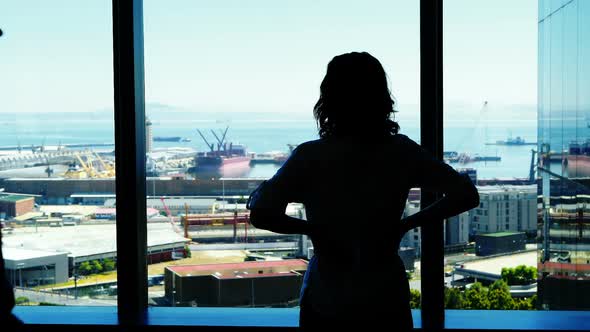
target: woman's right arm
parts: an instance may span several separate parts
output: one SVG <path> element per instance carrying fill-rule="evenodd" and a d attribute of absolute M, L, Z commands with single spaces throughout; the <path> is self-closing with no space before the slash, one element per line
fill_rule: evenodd
<path fill-rule="evenodd" d="M 401 235 L 410 230 L 436 221 L 440 221 L 476 207 L 479 205 L 479 195 L 476 188 L 467 175 L 461 175 L 450 166 L 443 162 L 435 159 L 431 154 L 409 138 L 405 138 L 406 143 L 408 160 L 412 163 L 408 168 L 408 176 L 410 188 L 415 187 L 420 187 L 422 192 L 434 192 L 442 194 L 444 196 L 427 207 L 424 207 L 417 213 L 407 217 L 402 220 L 402 231 Z"/>

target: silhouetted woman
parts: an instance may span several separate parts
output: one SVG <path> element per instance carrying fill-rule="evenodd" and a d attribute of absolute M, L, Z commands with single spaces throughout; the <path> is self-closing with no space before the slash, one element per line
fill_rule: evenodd
<path fill-rule="evenodd" d="M 310 261 L 301 292 L 300 307 L 300 326 L 304 329 L 363 327 L 390 327 L 400 330 L 411 329 L 413 325 L 409 303 L 409 287 L 403 263 L 398 255 L 399 240 L 408 231 L 434 220 L 441 220 L 475 207 L 479 204 L 479 195 L 469 178 L 462 176 L 449 166 L 437 160 L 407 136 L 398 133 L 399 125 L 391 119 L 394 103 L 388 87 L 386 74 L 378 60 L 369 54 L 356 52 L 336 56 L 329 64 L 320 89 L 320 97 L 314 108 L 320 139 L 299 145 L 279 171 L 252 194 L 248 205 L 251 211 L 251 222 L 255 227 L 281 233 L 310 235 L 314 248 L 314 256 Z M 415 214 L 401 221 L 409 191 L 413 187 L 444 194 L 444 198 Z M 305 205 L 307 221 L 284 215 L 288 202 L 299 202 Z"/>

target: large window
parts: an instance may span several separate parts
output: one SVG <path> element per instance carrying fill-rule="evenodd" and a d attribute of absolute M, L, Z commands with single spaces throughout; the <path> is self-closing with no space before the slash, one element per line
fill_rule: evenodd
<path fill-rule="evenodd" d="M 458 0 L 449 0 L 444 2 L 444 86 L 445 96 L 444 131 L 445 161 L 461 172 L 469 174 L 480 195 L 480 206 L 445 221 L 445 307 L 451 309 L 533 310 L 537 308 L 537 183 L 535 170 L 537 135 L 536 90 L 537 84 L 537 3 L 533 1 L 492 1 L 478 2 Z"/>
<path fill-rule="evenodd" d="M 28 323 L 53 324 L 200 325 L 296 326 L 297 309 L 196 309 L 150 308 L 146 306 L 175 306 L 294 307 L 302 270 L 313 248 L 304 237 L 288 238 L 251 228 L 243 207 L 244 199 L 261 180 L 273 174 L 291 147 L 316 136 L 311 111 L 325 67 L 333 55 L 354 50 L 367 50 L 380 59 L 389 75 L 403 133 L 442 154 L 442 65 L 442 1 L 424 0 L 418 3 L 382 1 L 355 4 L 304 2 L 281 4 L 261 1 L 247 7 L 240 2 L 176 2 L 172 5 L 145 1 L 145 26 L 142 0 L 113 1 L 112 16 L 109 3 L 77 4 L 57 1 L 30 8 L 15 2 L 2 4 L 0 49 L 5 60 L 0 65 L 0 207 L 9 280 L 16 285 L 21 304 L 67 304 L 59 309 L 20 307 L 16 310 Z M 421 304 L 418 289 L 422 289 L 422 311 L 414 311 L 417 325 L 441 329 L 444 315 L 450 328 L 587 328 L 587 313 L 530 312 L 524 315 L 503 311 L 487 312 L 455 310 L 470 290 L 489 309 L 511 309 L 490 304 L 512 303 L 512 309 L 531 309 L 531 267 L 486 273 L 490 251 L 497 259 L 531 253 L 531 235 L 537 242 L 538 309 L 587 309 L 586 205 L 587 187 L 584 159 L 587 154 L 588 60 L 587 34 L 590 5 L 581 0 L 539 1 L 538 12 L 538 123 L 534 109 L 534 44 L 537 34 L 525 18 L 535 17 L 534 2 L 493 2 L 474 8 L 470 1 L 445 1 L 445 158 L 477 179 L 482 201 L 478 208 L 446 222 L 444 228 L 413 231 L 402 242 L 416 262 L 409 264 L 414 306 Z M 211 154 L 257 160 L 245 167 L 199 171 Z M 271 292 L 258 276 L 282 277 L 281 292 Z M 419 192 L 412 192 L 405 214 L 417 212 Z M 287 212 L 305 218 L 303 207 L 294 203 Z M 516 182 L 499 190 L 492 184 L 508 177 Z M 117 143 L 117 185 L 115 189 L 113 135 Z M 78 309 L 67 305 L 112 305 L 116 307 Z M 536 234 L 531 234 L 531 215 L 538 213 Z M 525 148 L 522 143 L 535 142 L 535 122 L 538 126 L 538 144 Z M 489 278 L 506 279 L 509 288 L 496 284 Z M 471 160 L 474 155 L 495 157 L 483 161 Z M 145 99 L 144 94 L 144 29 L 145 33 Z M 444 236 L 444 268 L 442 246 L 436 245 Z M 431 194 L 421 193 L 423 200 L 432 200 Z M 538 194 L 527 191 L 538 183 Z"/>
<path fill-rule="evenodd" d="M 177 241 L 156 252 L 148 251 L 149 292 L 150 302 L 156 305 L 174 306 L 293 307 L 298 306 L 299 290 L 308 260 L 313 254 L 313 244 L 307 237 L 277 234 L 255 228 L 250 224 L 245 202 L 251 191 L 273 175 L 298 144 L 319 138 L 312 112 L 328 62 L 336 55 L 354 51 L 367 51 L 379 59 L 388 74 L 402 133 L 418 140 L 419 130 L 419 9 L 417 4 L 400 1 L 374 1 L 342 4 L 338 1 L 284 3 L 261 1 L 248 5 L 233 1 L 180 2 L 172 6 L 156 1 L 145 1 L 145 30 L 147 145 L 147 206 L 160 211 L 159 215 L 148 217 L 148 242 L 166 233 Z M 402 250 L 413 288 L 420 290 L 420 242 L 417 230 L 404 239 Z M 286 213 L 304 218 L 305 210 L 302 204 L 291 204 Z M 405 215 L 418 211 L 419 193 L 414 191 Z M 348 158 L 372 162 L 372 156 L 359 151 L 350 151 Z M 365 175 L 352 173 L 346 181 L 361 180 Z M 367 220 L 358 220 L 358 227 L 365 227 Z M 334 225 L 335 234 L 344 225 Z M 385 198 L 376 198 L 375 204 L 379 204 Z"/>
<path fill-rule="evenodd" d="M 17 305 L 89 305 L 116 306 L 117 261 L 115 208 L 109 204 L 115 194 L 115 176 L 113 98 L 112 13 L 110 2 L 100 1 L 84 4 L 73 1 L 37 2 L 34 7 L 16 0 L 2 3 L 0 18 L 4 32 L 1 40 L 0 83 L 0 219 L 2 223 L 3 247 L 8 279 L 14 285 Z"/>

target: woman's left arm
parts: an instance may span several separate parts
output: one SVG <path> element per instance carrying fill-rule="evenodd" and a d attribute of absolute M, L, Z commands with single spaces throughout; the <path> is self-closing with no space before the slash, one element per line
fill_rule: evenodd
<path fill-rule="evenodd" d="M 276 233 L 289 234 L 299 234 L 312 235 L 312 228 L 310 223 L 304 220 L 286 215 L 284 212 L 274 211 L 263 209 L 252 209 L 250 216 L 250 221 L 256 228 L 268 230 Z"/>
<path fill-rule="evenodd" d="M 303 156 L 300 146 L 294 150 L 289 158 L 271 179 L 263 182 L 250 196 L 248 200 L 247 208 L 251 211 L 250 218 L 251 224 L 257 228 L 268 230 L 277 233 L 290 234 L 300 234 L 311 235 L 312 231 L 311 223 L 304 220 L 286 215 L 285 211 L 289 202 L 303 202 L 303 182 L 306 161 Z"/>

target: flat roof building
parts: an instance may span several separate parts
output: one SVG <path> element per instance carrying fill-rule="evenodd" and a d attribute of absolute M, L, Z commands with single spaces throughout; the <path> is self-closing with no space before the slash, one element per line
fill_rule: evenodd
<path fill-rule="evenodd" d="M 68 252 L 56 252 L 16 248 L 4 247 L 3 251 L 6 273 L 9 282 L 14 286 L 27 287 L 31 287 L 40 285 L 51 284 L 66 282 L 68 279 Z"/>
<path fill-rule="evenodd" d="M 257 306 L 285 307 L 298 305 L 300 290 L 308 263 L 303 260 L 295 259 L 293 260 L 265 261 L 255 261 L 239 263 L 167 266 L 165 272 L 165 293 L 168 300 L 174 306 L 197 306 L 201 307 L 222 306 L 252 307 Z"/>
<path fill-rule="evenodd" d="M 536 234 L 537 228 L 537 185 L 494 185 L 492 186 L 477 186 L 480 197 L 480 205 L 470 211 L 471 225 L 470 235 L 507 231 L 514 232 L 526 232 L 532 236 Z"/>
<path fill-rule="evenodd" d="M 486 256 L 507 253 L 522 251 L 526 250 L 526 234 L 522 232 L 499 232 L 495 233 L 481 234 L 476 235 L 475 242 L 475 252 L 477 256 Z"/>
<path fill-rule="evenodd" d="M 4 248 L 21 248 L 38 251 L 65 253 L 69 259 L 69 265 L 70 269 L 84 261 L 99 260 L 107 258 L 116 259 L 117 254 L 116 239 L 116 224 L 98 224 L 96 225 L 81 225 L 70 227 L 25 227 L 15 228 L 11 234 L 3 237 Z M 169 223 L 149 223 L 147 227 L 148 233 L 147 239 L 148 253 L 148 263 L 154 263 L 172 259 L 172 253 L 183 251 L 186 243 L 190 240 L 177 233 Z"/>
<path fill-rule="evenodd" d="M 33 211 L 35 203 L 34 197 L 22 195 L 4 194 L 0 194 L 0 219 L 15 217 L 22 215 L 29 212 Z"/>

